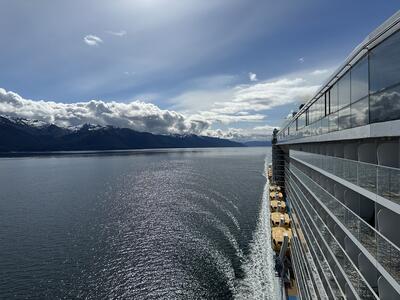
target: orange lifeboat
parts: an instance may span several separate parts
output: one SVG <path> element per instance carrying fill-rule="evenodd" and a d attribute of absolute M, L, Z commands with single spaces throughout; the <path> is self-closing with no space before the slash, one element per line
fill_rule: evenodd
<path fill-rule="evenodd" d="M 273 226 L 277 226 L 289 228 L 291 223 L 289 215 L 287 213 L 273 212 L 271 214 L 271 225 Z"/>
<path fill-rule="evenodd" d="M 286 211 L 286 203 L 284 201 L 276 200 L 272 200 L 270 203 L 271 212 L 276 212 L 285 213 Z"/>

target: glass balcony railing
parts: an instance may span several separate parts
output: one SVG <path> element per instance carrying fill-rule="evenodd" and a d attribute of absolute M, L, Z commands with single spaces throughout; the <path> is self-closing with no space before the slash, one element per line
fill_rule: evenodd
<path fill-rule="evenodd" d="M 318 244 L 323 246 L 322 238 L 323 238 L 334 255 L 337 261 L 344 271 L 349 280 L 358 294 L 363 299 L 376 299 L 377 297 L 361 275 L 360 271 L 356 267 L 351 261 L 345 251 L 332 233 L 333 228 L 328 228 L 309 201 L 295 184 L 293 184 L 295 192 L 299 199 L 299 203 L 293 203 L 297 210 L 301 213 L 302 223 L 308 227 L 306 232 L 312 232 L 315 238 L 319 239 Z"/>
<path fill-rule="evenodd" d="M 302 184 L 304 186 L 315 195 L 316 198 L 324 204 L 331 214 L 333 214 L 350 232 L 381 265 L 397 282 L 400 282 L 400 249 L 353 212 L 327 191 L 292 164 L 290 164 L 290 170 Z M 314 207 L 320 206 L 320 204 L 315 200 Z M 309 197 L 311 201 L 315 198 Z"/>
<path fill-rule="evenodd" d="M 400 205 L 400 169 L 366 163 L 347 159 L 323 155 L 294 150 L 290 150 L 290 157 L 303 161 L 348 181 L 395 203 Z"/>

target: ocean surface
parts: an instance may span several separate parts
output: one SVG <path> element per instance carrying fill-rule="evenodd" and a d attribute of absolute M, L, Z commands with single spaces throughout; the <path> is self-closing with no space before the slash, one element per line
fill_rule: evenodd
<path fill-rule="evenodd" d="M 271 148 L 219 148 L 215 149 L 183 149 L 90 153 L 58 154 L 29 157 L 0 158 L 0 299 L 215 299 L 275 299 L 273 268 L 266 195 L 266 179 L 263 174 L 266 162 L 270 161 Z"/>

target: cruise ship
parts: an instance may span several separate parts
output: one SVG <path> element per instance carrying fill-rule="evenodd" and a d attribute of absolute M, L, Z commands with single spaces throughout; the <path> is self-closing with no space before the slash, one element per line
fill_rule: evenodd
<path fill-rule="evenodd" d="M 301 105 L 279 129 L 274 130 L 272 145 L 272 166 L 269 174 L 271 184 L 276 185 L 285 200 L 288 215 L 286 226 L 290 224 L 290 268 L 285 269 L 292 270 L 299 299 L 400 299 L 400 59 L 400 10 L 375 30 L 359 45 L 319 89 L 312 99 Z M 270 217 L 279 224 L 279 217 Z"/>

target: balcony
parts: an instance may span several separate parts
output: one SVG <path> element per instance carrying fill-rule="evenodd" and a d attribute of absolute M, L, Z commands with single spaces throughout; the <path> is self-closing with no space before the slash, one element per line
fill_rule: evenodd
<path fill-rule="evenodd" d="M 341 158 L 317 154 L 294 150 L 290 150 L 290 157 L 294 158 L 312 165 L 332 174 L 382 197 L 395 203 L 400 205 L 400 169 L 377 165 Z"/>
<path fill-rule="evenodd" d="M 305 233 L 313 237 L 318 245 L 324 247 L 324 252 L 327 256 L 329 252 L 332 256 L 329 260 L 332 270 L 336 269 L 336 263 L 342 267 L 343 273 L 348 279 L 350 284 L 354 287 L 356 293 L 363 299 L 377 299 L 376 295 L 371 288 L 366 282 L 359 271 L 346 254 L 345 250 L 340 245 L 340 244 L 334 236 L 331 231 L 322 220 L 304 195 L 293 182 L 293 190 L 297 196 L 291 200 L 297 199 L 292 202 L 301 220 L 301 224 L 305 227 Z M 341 287 L 345 290 L 345 286 Z"/>
<path fill-rule="evenodd" d="M 325 206 L 325 210 L 336 218 L 366 250 L 392 277 L 395 281 L 400 282 L 400 249 L 377 231 L 333 196 L 296 167 L 291 164 L 290 169 L 291 173 L 314 195 L 309 200 L 317 199 L 314 204 L 314 207 L 321 206 L 320 202 Z"/>

